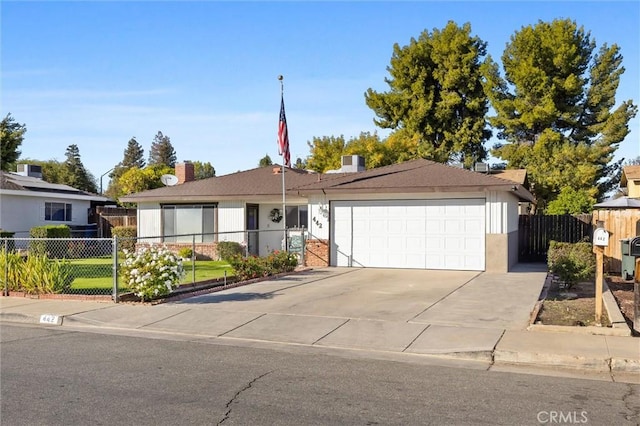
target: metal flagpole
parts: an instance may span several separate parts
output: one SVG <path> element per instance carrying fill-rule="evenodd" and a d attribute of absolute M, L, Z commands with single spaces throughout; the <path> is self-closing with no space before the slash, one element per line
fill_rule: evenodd
<path fill-rule="evenodd" d="M 287 236 L 286 219 L 286 198 L 285 175 L 285 149 L 281 149 L 282 161 L 281 169 L 282 173 L 282 199 L 283 231 L 283 250 L 288 252 Z M 283 76 L 279 74 L 278 79 L 281 85 L 281 101 L 283 104 L 283 91 L 284 93 L 283 84 Z M 279 138 L 283 136 L 279 134 Z M 288 128 L 286 131 L 288 132 Z"/>

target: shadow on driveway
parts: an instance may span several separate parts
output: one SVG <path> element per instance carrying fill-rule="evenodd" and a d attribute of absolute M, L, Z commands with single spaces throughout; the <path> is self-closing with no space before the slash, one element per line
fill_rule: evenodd
<path fill-rule="evenodd" d="M 245 293 L 239 292 L 237 293 L 216 293 L 189 298 L 175 303 L 176 304 L 213 304 L 227 302 L 238 302 L 260 300 L 267 300 L 272 299 L 279 294 L 273 292 L 267 293 L 259 293 L 255 292 Z"/>

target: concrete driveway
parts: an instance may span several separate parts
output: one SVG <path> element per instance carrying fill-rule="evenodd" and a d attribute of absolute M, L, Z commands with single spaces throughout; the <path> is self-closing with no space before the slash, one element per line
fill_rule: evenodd
<path fill-rule="evenodd" d="M 529 271 L 501 274 L 468 272 L 386 269 L 322 268 L 155 306 L 119 304 L 89 306 L 64 317 L 63 325 L 138 330 L 187 335 L 195 338 L 222 341 L 266 342 L 332 348 L 453 356 L 491 362 L 494 349 L 506 330 L 524 330 L 528 324 L 529 314 L 539 295 L 547 273 Z M 40 304 L 40 308 L 56 312 L 53 306 Z M 27 308 L 15 306 L 16 311 Z"/>
<path fill-rule="evenodd" d="M 491 274 L 478 272 L 390 269 L 353 268 L 324 268 L 211 294 L 194 297 L 175 303 L 189 305 L 201 305 L 213 310 L 288 315 L 448 325 L 452 326 L 524 329 L 528 324 L 529 314 L 539 295 L 544 279 L 544 273 L 525 273 Z"/>

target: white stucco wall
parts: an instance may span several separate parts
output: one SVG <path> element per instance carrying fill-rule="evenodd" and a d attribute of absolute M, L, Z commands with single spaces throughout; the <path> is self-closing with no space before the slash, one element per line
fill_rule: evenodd
<path fill-rule="evenodd" d="M 35 226 L 54 225 L 88 225 L 88 210 L 90 207 L 90 201 L 84 200 L 51 197 L 46 194 L 25 195 L 8 194 L 4 193 L 0 195 L 0 228 L 7 231 L 16 232 L 16 237 L 26 237 L 30 229 Z M 45 221 L 45 202 L 65 203 L 72 204 L 72 220 L 63 222 L 61 221 Z"/>
<path fill-rule="evenodd" d="M 244 232 L 245 228 L 245 212 L 244 208 L 245 204 L 243 201 L 224 201 L 218 203 L 218 233 L 219 231 L 218 240 L 221 241 L 231 241 L 241 243 L 246 240 Z"/>
<path fill-rule="evenodd" d="M 145 237 L 144 242 L 161 242 L 162 228 L 161 212 L 159 203 L 139 203 L 137 207 L 137 231 L 138 237 Z"/>
<path fill-rule="evenodd" d="M 518 230 L 518 198 L 509 193 L 492 191 L 487 193 L 486 198 L 486 228 L 488 234 L 507 234 Z"/>

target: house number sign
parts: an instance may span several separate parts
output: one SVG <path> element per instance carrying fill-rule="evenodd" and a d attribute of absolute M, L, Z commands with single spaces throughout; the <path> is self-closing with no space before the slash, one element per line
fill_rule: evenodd
<path fill-rule="evenodd" d="M 594 232 L 593 239 L 593 243 L 595 246 L 606 247 L 609 245 L 609 233 L 603 228 L 597 228 Z"/>

